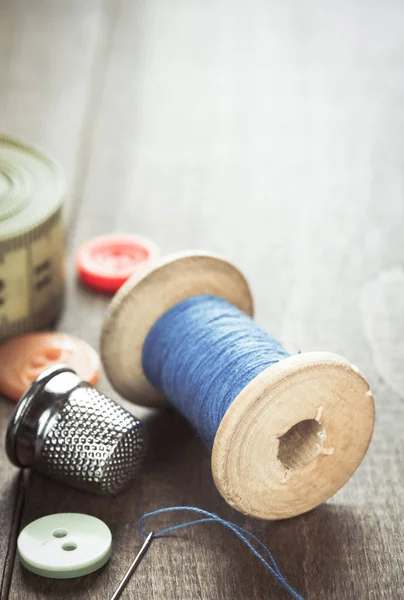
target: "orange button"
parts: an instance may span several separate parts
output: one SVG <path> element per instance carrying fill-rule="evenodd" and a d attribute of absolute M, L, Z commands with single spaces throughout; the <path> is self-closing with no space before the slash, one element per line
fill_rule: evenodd
<path fill-rule="evenodd" d="M 158 256 L 159 252 L 157 246 L 150 240 L 143 237 L 126 234 L 109 234 L 96 237 L 81 246 L 76 255 L 76 263 L 79 276 L 83 283 L 95 290 L 110 293 L 116 292 L 123 284 L 129 278 L 141 267 Z"/>
<path fill-rule="evenodd" d="M 19 336 L 11 339 L 0 345 L 0 393 L 14 400 L 18 400 L 27 388 L 38 376 L 43 370 L 55 364 L 62 363 L 70 366 L 85 380 L 94 385 L 98 379 L 100 368 L 100 363 L 98 355 L 93 348 L 81 339 L 60 332 L 48 332 L 46 333 L 35 333 Z"/>

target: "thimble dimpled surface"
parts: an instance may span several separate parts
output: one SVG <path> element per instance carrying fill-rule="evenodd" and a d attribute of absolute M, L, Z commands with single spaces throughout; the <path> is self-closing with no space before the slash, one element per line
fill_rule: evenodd
<path fill-rule="evenodd" d="M 62 410 L 57 416 L 53 426 L 46 437 L 36 468 L 40 472 L 80 488 L 99 494 L 114 494 L 125 488 L 133 478 L 140 465 L 145 453 L 145 446 L 143 424 L 120 406 L 90 386 L 83 386 L 72 391 Z"/>

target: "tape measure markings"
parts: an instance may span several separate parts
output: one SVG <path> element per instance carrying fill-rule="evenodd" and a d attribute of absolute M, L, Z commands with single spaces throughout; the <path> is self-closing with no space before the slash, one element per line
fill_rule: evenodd
<path fill-rule="evenodd" d="M 58 167 L 45 155 L 34 148 L 0 134 L 0 339 L 32 329 L 40 329 L 53 323 L 56 319 L 63 305 L 64 287 L 64 248 L 65 244 L 62 220 L 62 203 L 64 195 L 64 180 Z"/>

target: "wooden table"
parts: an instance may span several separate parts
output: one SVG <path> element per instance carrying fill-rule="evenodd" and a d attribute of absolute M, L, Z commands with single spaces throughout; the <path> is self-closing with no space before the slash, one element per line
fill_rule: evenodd
<path fill-rule="evenodd" d="M 366 373 L 376 397 L 377 421 L 373 442 L 364 463 L 344 489 L 322 507 L 300 518 L 270 523 L 254 521 L 232 511 L 220 498 L 211 479 L 209 455 L 181 419 L 161 414 L 158 439 L 148 463 L 132 489 L 113 500 L 95 498 L 33 475 L 18 475 L 1 450 L 0 495 L 1 599 L 108 599 L 140 544 L 136 522 L 144 511 L 177 504 L 197 505 L 250 528 L 270 547 L 289 581 L 308 599 L 404 599 L 403 549 L 404 377 L 404 46 L 402 1 L 299 0 L 205 0 L 0 0 L 0 128 L 45 146 L 64 166 L 70 184 L 66 212 L 69 235 L 69 283 L 66 307 L 59 329 L 81 336 L 97 347 L 100 328 L 109 299 L 80 287 L 75 281 L 73 255 L 80 242 L 105 231 L 136 231 L 154 238 L 164 252 L 201 247 L 226 255 L 246 272 L 256 297 L 258 322 L 279 337 L 289 350 L 330 350 L 346 356 Z M 288 597 L 243 546 L 220 526 L 210 525 L 186 530 L 168 539 L 155 541 L 122 598 L 149 600 L 252 600 Z M 29 521 L 56 511 L 90 512 L 106 521 L 114 533 L 114 551 L 109 565 L 97 574 L 67 582 L 42 579 L 24 571 L 15 558 L 17 532 Z M 13 404 L 0 401 L 0 424 L 3 436 Z M 99 388 L 116 397 L 104 377 Z"/>

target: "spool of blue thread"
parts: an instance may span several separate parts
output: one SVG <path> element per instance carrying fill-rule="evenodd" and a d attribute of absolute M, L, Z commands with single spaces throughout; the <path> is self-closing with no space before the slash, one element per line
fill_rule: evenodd
<path fill-rule="evenodd" d="M 212 470 L 216 487 L 228 503 L 245 514 L 264 519 L 277 519 L 295 516 L 318 506 L 342 487 L 362 461 L 371 439 L 374 422 L 374 401 L 364 376 L 344 358 L 328 352 L 313 352 L 290 356 L 277 341 L 252 321 L 253 305 L 249 287 L 243 275 L 231 263 L 205 253 L 185 253 L 168 257 L 128 281 L 115 296 L 108 311 L 102 331 L 101 350 L 104 367 L 112 384 L 122 396 L 139 404 L 158 406 L 168 399 L 193 425 L 212 452 Z"/>

